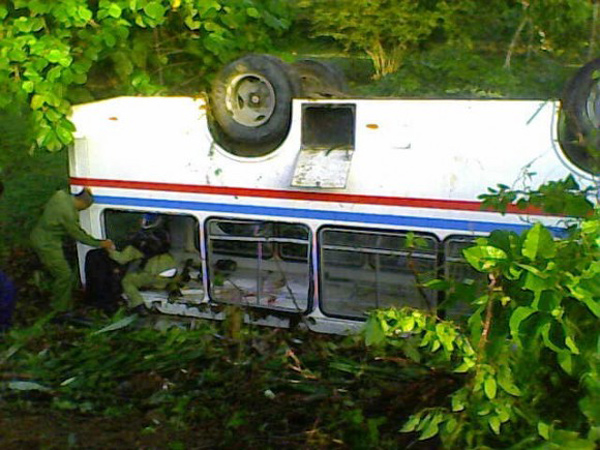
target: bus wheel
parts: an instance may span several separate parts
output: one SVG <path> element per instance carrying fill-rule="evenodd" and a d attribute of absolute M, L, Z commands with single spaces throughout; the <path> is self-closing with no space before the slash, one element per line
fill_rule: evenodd
<path fill-rule="evenodd" d="M 600 174 L 600 58 L 588 63 L 578 70 L 566 85 L 561 101 L 561 107 L 559 123 L 559 142 L 568 159 L 581 169 L 593 174 Z"/>
<path fill-rule="evenodd" d="M 302 59 L 293 63 L 292 67 L 300 77 L 302 85 L 303 94 L 309 97 L 343 97 L 347 91 L 347 85 L 345 77 L 342 71 L 335 65 L 325 62 L 309 59 Z"/>
<path fill-rule="evenodd" d="M 209 124 L 216 141 L 227 151 L 240 156 L 260 156 L 268 154 L 279 146 L 287 136 L 290 126 L 292 101 L 293 97 L 299 95 L 299 81 L 294 79 L 294 75 L 288 66 L 276 57 L 260 54 L 250 54 L 232 62 L 223 68 L 213 83 L 209 98 Z"/>

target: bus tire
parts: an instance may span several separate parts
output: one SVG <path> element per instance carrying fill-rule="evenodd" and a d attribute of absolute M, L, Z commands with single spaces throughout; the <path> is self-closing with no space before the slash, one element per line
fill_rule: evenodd
<path fill-rule="evenodd" d="M 287 136 L 291 124 L 292 99 L 299 94 L 300 81 L 295 79 L 289 66 L 274 56 L 261 54 L 250 54 L 232 62 L 223 68 L 214 80 L 209 97 L 209 124 L 216 141 L 227 151 L 240 156 L 263 156 L 277 148 Z"/>
<path fill-rule="evenodd" d="M 292 67 L 298 75 L 301 81 L 303 94 L 309 97 L 343 97 L 348 90 L 346 80 L 342 71 L 336 66 L 332 64 L 312 59 L 302 59 L 293 63 Z"/>
<path fill-rule="evenodd" d="M 579 69 L 566 85 L 561 100 L 561 105 L 559 131 L 559 142 L 568 159 L 580 168 L 593 174 L 598 174 L 600 163 L 597 155 L 600 150 L 600 58 L 589 62 Z"/>

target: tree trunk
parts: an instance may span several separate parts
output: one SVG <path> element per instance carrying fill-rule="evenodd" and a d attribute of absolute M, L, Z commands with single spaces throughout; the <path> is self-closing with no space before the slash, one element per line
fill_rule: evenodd
<path fill-rule="evenodd" d="M 513 36 L 506 54 L 504 66 L 505 69 L 510 69 L 511 58 L 520 36 L 524 28 L 530 21 L 530 19 L 525 11 L 522 19 L 518 27 Z"/>

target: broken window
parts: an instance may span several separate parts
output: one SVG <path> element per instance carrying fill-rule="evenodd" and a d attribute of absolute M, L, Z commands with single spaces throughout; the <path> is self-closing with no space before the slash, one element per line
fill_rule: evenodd
<path fill-rule="evenodd" d="M 249 221 L 215 218 L 207 220 L 208 260 L 211 299 L 220 302 L 239 304 L 243 306 L 255 306 L 304 312 L 308 308 L 309 280 L 310 231 L 305 225 L 266 221 Z"/>
<path fill-rule="evenodd" d="M 411 250 L 408 246 L 408 234 L 404 232 L 377 231 L 326 228 L 320 231 L 319 238 L 321 261 L 320 275 L 321 283 L 321 308 L 327 315 L 345 317 L 364 318 L 366 312 L 372 309 L 396 306 L 411 306 L 424 309 L 432 309 L 436 307 L 437 296 L 436 292 L 417 285 L 417 281 L 423 283 L 435 277 L 437 268 L 438 242 L 435 237 L 422 233 L 413 233 L 411 239 L 417 243 L 417 248 Z"/>
<path fill-rule="evenodd" d="M 197 303 L 204 299 L 204 288 L 199 240 L 199 224 L 197 219 L 191 215 L 179 214 L 156 213 L 152 211 L 132 211 L 112 209 L 103 210 L 103 220 L 107 238 L 113 241 L 118 250 L 123 250 L 126 246 L 134 243 L 137 238 L 139 246 L 140 235 L 142 230 L 150 230 L 158 228 L 166 231 L 169 243 L 168 251 L 177 263 L 177 271 L 179 275 L 184 275 L 179 286 L 182 295 L 176 301 Z"/>

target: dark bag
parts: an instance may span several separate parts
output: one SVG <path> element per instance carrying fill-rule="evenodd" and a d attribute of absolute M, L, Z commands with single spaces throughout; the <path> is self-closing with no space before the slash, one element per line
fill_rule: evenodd
<path fill-rule="evenodd" d="M 142 229 L 135 234 L 130 240 L 130 244 L 134 246 L 144 254 L 144 258 L 148 259 L 161 254 L 168 252 L 170 248 L 170 237 L 168 232 L 163 229 Z"/>
<path fill-rule="evenodd" d="M 86 284 L 85 288 L 86 296 L 86 303 L 91 306 L 98 308 L 108 313 L 112 313 L 118 309 L 122 293 L 121 280 L 124 274 L 124 269 L 116 262 L 110 258 L 105 250 L 101 249 L 95 249 L 89 251 L 86 256 L 85 265 L 85 270 Z"/>

